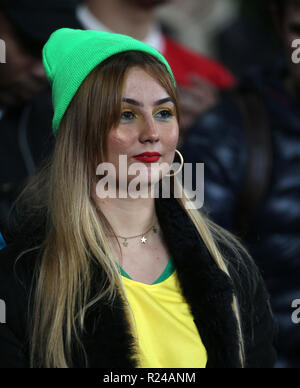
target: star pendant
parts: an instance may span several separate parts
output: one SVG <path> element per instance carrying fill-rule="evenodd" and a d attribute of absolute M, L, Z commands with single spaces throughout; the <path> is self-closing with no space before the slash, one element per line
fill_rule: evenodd
<path fill-rule="evenodd" d="M 141 239 L 141 241 L 144 245 L 146 243 L 147 239 L 144 235 Z"/>

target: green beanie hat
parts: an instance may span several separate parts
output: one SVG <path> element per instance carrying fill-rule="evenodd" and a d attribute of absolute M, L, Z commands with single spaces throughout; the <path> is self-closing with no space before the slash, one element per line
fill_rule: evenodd
<path fill-rule="evenodd" d="M 54 110 L 53 125 L 53 131 L 56 136 L 60 123 L 73 97 L 84 80 L 93 69 L 99 64 L 113 55 L 123 52 L 132 50 L 141 51 L 148 53 L 155 57 L 166 66 L 175 84 L 174 76 L 171 69 L 165 58 L 156 50 L 150 46 L 142 42 L 127 36 L 123 35 L 99 31 L 62 28 L 54 32 L 50 37 L 43 49 L 43 63 L 47 77 L 51 84 L 52 88 L 52 98 Z"/>

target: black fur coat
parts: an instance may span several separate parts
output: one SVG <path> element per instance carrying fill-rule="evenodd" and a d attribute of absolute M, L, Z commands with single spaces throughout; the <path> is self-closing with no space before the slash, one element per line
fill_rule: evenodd
<path fill-rule="evenodd" d="M 232 280 L 217 267 L 190 220 L 174 199 L 156 199 L 157 213 L 165 239 L 174 260 L 183 294 L 189 305 L 200 335 L 208 354 L 208 368 L 240 368 L 237 326 L 231 306 L 234 291 L 239 299 L 245 345 L 246 368 L 272 368 L 275 363 L 275 352 L 273 347 L 275 328 L 267 294 L 263 282 L 254 265 L 249 259 L 245 259 L 247 270 L 242 265 L 238 265 L 233 253 L 226 251 Z M 18 253 L 28 246 L 30 239 L 10 243 L 0 254 L 0 299 L 6 303 L 6 323 L 0 324 L 0 367 L 29 368 L 28 335 L 29 330 L 28 319 L 29 296 L 35 257 L 33 253 L 28 253 L 15 263 Z M 113 306 L 101 303 L 88 310 L 86 318 L 86 331 L 82 337 L 88 361 L 88 368 L 136 368 L 135 353 L 133 343 L 121 298 L 117 297 Z M 86 367 L 81 352 L 73 349 L 73 367 Z M 104 277 L 99 267 L 94 275 Z M 224 252 L 226 248 L 219 246 Z"/>

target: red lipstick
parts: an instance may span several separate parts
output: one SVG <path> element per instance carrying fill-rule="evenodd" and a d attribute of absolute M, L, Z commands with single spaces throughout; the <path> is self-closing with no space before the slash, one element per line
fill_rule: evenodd
<path fill-rule="evenodd" d="M 161 155 L 160 153 L 154 152 L 147 152 L 134 156 L 135 159 L 142 162 L 148 163 L 152 163 L 156 162 L 160 159 Z"/>

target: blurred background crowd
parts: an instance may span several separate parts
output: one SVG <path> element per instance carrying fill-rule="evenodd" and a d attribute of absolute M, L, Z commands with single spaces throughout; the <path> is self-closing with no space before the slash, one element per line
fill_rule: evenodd
<path fill-rule="evenodd" d="M 205 163 L 205 201 L 203 209 L 212 219 L 241 238 L 261 270 L 270 294 L 274 314 L 278 324 L 278 368 L 300 368 L 300 326 L 292 321 L 293 301 L 300 298 L 300 65 L 292 61 L 293 41 L 300 38 L 300 0 L 50 0 L 0 0 L 0 40 L 5 43 L 5 61 L 0 57 L 0 75 L 0 247 L 13 239 L 13 227 L 8 224 L 12 206 L 27 179 L 51 152 L 54 140 L 51 129 L 52 110 L 50 89 L 42 66 L 41 51 L 50 34 L 55 30 L 62 27 L 103 30 L 126 34 L 150 44 L 163 53 L 173 69 L 178 86 L 181 114 L 180 148 L 186 163 Z"/>

